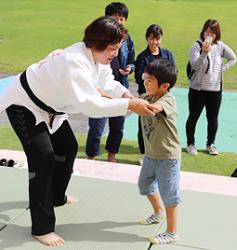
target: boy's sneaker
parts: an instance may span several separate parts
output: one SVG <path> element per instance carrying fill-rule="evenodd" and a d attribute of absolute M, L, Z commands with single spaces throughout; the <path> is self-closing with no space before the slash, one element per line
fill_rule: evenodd
<path fill-rule="evenodd" d="M 154 244 L 166 244 L 174 242 L 178 240 L 179 238 L 178 234 L 176 233 L 174 233 L 168 232 L 167 231 L 156 235 L 149 238 L 149 241 Z"/>
<path fill-rule="evenodd" d="M 211 155 L 218 155 L 219 153 L 217 149 L 214 144 L 210 144 L 212 145 L 206 147 L 207 152 Z"/>
<path fill-rule="evenodd" d="M 187 146 L 186 150 L 188 154 L 193 155 L 197 155 L 198 153 L 196 148 L 195 145 L 191 144 Z"/>
<path fill-rule="evenodd" d="M 159 223 L 163 220 L 165 219 L 165 214 L 163 213 L 159 213 L 155 214 L 150 215 L 152 216 L 147 217 L 140 221 L 140 224 L 145 225 L 150 225 L 155 223 Z"/>

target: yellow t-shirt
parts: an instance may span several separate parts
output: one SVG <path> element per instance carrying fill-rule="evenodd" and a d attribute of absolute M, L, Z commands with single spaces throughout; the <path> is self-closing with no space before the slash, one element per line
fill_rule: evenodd
<path fill-rule="evenodd" d="M 168 92 L 158 99 L 155 100 L 150 96 L 143 95 L 140 97 L 152 103 L 155 104 L 157 103 L 163 107 L 163 111 L 159 113 L 155 116 L 147 116 L 141 117 L 142 130 L 145 147 L 145 154 L 149 157 L 153 159 L 181 159 L 181 148 L 178 133 L 176 126 L 176 119 L 177 115 L 176 108 L 176 101 L 174 96 L 173 96 Z"/>

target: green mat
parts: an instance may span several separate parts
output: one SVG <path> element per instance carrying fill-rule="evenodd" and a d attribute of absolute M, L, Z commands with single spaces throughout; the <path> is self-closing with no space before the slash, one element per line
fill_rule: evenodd
<path fill-rule="evenodd" d="M 146 238 L 156 232 L 161 232 L 165 230 L 165 223 L 158 228 L 157 225 L 147 226 L 139 225 L 138 221 L 146 215 L 151 214 L 151 209 L 145 197 L 141 197 L 138 193 L 137 185 L 133 184 L 73 176 L 68 192 L 71 195 L 76 195 L 79 199 L 79 203 L 68 205 L 56 208 L 57 221 L 56 232 L 64 238 L 66 242 L 64 246 L 59 247 L 56 249 L 97 250 L 151 250 L 155 249 L 168 250 L 237 250 L 237 244 L 236 230 L 237 220 L 236 216 L 237 206 L 237 198 L 227 196 L 196 192 L 186 191 L 182 193 L 182 203 L 179 209 L 179 228 L 180 240 L 175 243 L 167 245 L 150 245 Z M 35 240 L 30 236 L 30 219 L 29 210 L 25 210 L 27 190 L 26 186 L 27 182 L 27 173 L 23 170 L 0 168 L 0 182 L 4 184 L 4 189 L 2 188 L 0 193 L 1 197 L 1 212 L 0 217 L 2 221 L 2 225 L 6 225 L 0 232 L 0 249 L 37 250 L 48 248 Z"/>
<path fill-rule="evenodd" d="M 182 199 L 183 201 L 179 209 L 179 230 L 180 240 L 173 244 L 168 246 L 163 246 L 153 245 L 151 249 L 154 250 L 229 250 L 237 250 L 237 244 L 236 230 L 237 220 L 236 214 L 237 208 L 237 197 L 233 197 L 213 194 L 196 192 L 186 191 L 182 195 Z M 165 230 L 164 226 L 161 230 L 161 231 Z"/>
<path fill-rule="evenodd" d="M 0 230 L 6 226 L 10 221 L 24 212 L 28 206 L 28 180 L 28 176 L 27 172 L 17 169 L 12 168 L 0 167 L 0 181 L 1 185 L 0 192 Z"/>
<path fill-rule="evenodd" d="M 80 199 L 78 203 L 56 208 L 57 220 L 56 231 L 65 239 L 66 244 L 59 249 L 81 249 L 104 250 L 108 249 L 135 250 L 143 250 L 148 249 L 149 243 L 146 239 L 156 230 L 157 225 L 147 226 L 149 227 L 139 225 L 138 221 L 146 215 L 151 214 L 151 209 L 145 198 L 140 196 L 136 185 L 131 184 L 93 179 L 74 176 L 71 181 L 68 193 L 76 196 Z M 0 232 L 0 249 L 28 249 L 32 250 L 45 249 L 45 247 L 30 237 L 30 220 L 29 211 L 19 216 Z M 18 182 L 23 184 L 24 180 L 18 175 Z M 4 178 L 5 172 L 0 171 L 0 179 Z"/>

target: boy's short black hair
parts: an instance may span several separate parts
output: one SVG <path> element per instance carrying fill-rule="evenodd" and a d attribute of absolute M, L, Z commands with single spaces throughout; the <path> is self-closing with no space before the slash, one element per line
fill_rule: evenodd
<path fill-rule="evenodd" d="M 157 24 L 153 24 L 149 26 L 146 31 L 146 39 L 152 34 L 154 37 L 159 38 L 162 36 L 163 36 L 163 32 L 162 28 L 158 25 Z"/>
<path fill-rule="evenodd" d="M 108 16 L 102 16 L 93 21 L 91 24 L 89 24 L 85 30 L 84 35 L 83 41 L 84 41 L 87 48 L 94 48 L 100 51 L 101 51 L 105 50 L 108 45 L 113 45 L 119 43 L 125 36 L 126 38 L 127 30 L 113 18 Z"/>
<path fill-rule="evenodd" d="M 124 3 L 118 2 L 114 2 L 110 3 L 110 4 L 106 6 L 105 11 L 105 15 L 110 16 L 118 14 L 119 15 L 125 17 L 126 20 L 128 17 L 128 12 L 129 12 L 127 7 Z"/>
<path fill-rule="evenodd" d="M 169 83 L 169 89 L 171 89 L 175 84 L 177 80 L 178 72 L 176 65 L 169 60 L 167 59 L 160 58 L 149 63 L 145 68 L 144 72 L 155 77 L 156 78 L 158 82 L 158 86 L 160 86 L 164 83 Z"/>

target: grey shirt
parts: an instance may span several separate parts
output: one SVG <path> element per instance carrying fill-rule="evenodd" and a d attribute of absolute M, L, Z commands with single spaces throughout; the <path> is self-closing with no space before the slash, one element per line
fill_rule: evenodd
<path fill-rule="evenodd" d="M 190 61 L 191 66 L 195 71 L 190 80 L 189 84 L 191 88 L 196 90 L 213 91 L 221 91 L 221 84 L 223 84 L 223 75 L 224 71 L 228 69 L 236 63 L 236 56 L 232 49 L 225 44 L 221 41 L 218 41 L 217 44 L 212 45 L 212 47 L 208 54 L 202 53 L 200 55 L 200 46 L 196 41 L 192 46 L 189 53 Z M 208 64 L 207 56 L 209 57 L 210 63 L 208 72 L 206 74 L 205 72 L 207 68 Z M 226 59 L 226 62 L 223 60 Z"/>

